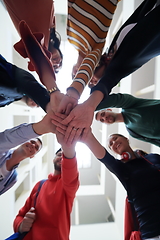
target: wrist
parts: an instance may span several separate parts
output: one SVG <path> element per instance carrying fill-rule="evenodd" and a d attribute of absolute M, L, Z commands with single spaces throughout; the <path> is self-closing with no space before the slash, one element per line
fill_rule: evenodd
<path fill-rule="evenodd" d="M 49 89 L 48 88 L 48 93 L 51 94 L 57 91 L 60 91 L 57 86 L 55 86 L 53 87 Z"/>
<path fill-rule="evenodd" d="M 99 104 L 103 99 L 104 95 L 102 92 L 97 90 L 96 92 L 95 90 L 85 102 L 91 107 L 95 110 Z"/>
<path fill-rule="evenodd" d="M 37 135 L 41 135 L 49 132 L 45 129 L 48 127 L 44 126 L 46 125 L 42 123 L 42 121 L 35 123 L 33 123 L 32 127 L 34 131 Z"/>
<path fill-rule="evenodd" d="M 65 158 L 70 159 L 74 158 L 76 154 L 75 149 L 72 149 L 68 147 L 66 148 L 62 147 L 63 151 L 63 154 Z"/>
<path fill-rule="evenodd" d="M 78 92 L 75 88 L 71 87 L 67 89 L 67 91 L 66 95 L 75 99 L 78 101 L 80 97 L 79 93 Z"/>

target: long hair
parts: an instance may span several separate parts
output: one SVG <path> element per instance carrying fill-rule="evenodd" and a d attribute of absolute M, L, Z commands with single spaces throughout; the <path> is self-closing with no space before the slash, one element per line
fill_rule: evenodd
<path fill-rule="evenodd" d="M 50 31 L 50 37 L 48 49 L 51 53 L 53 48 L 54 48 L 58 50 L 62 60 L 61 61 L 59 68 L 63 67 L 62 66 L 63 55 L 60 49 L 61 39 L 61 37 L 59 33 L 55 31 L 55 28 L 51 28 Z"/>

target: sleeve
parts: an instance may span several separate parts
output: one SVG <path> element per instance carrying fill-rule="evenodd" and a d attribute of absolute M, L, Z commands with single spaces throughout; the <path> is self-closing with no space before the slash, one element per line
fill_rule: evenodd
<path fill-rule="evenodd" d="M 112 59 L 109 64 L 103 76 L 96 86 L 92 88 L 92 92 L 97 90 L 102 92 L 104 95 L 104 99 L 111 92 L 112 88 L 118 84 L 120 80 L 134 72 L 151 59 L 159 54 L 158 44 L 159 38 L 159 32 L 160 26 L 158 17 L 159 13 L 158 12 L 160 8 L 156 7 L 140 20 L 125 37 L 120 45 L 120 46 Z M 133 43 L 133 47 L 129 46 L 132 41 Z M 135 38 L 136 35 L 139 38 Z M 156 27 L 155 25 L 156 22 Z M 134 38 L 134 43 L 133 41 Z"/>
<path fill-rule="evenodd" d="M 33 205 L 35 197 L 35 195 L 38 189 L 39 183 L 39 181 L 34 187 L 32 190 L 30 195 L 26 201 L 24 205 L 19 211 L 17 215 L 14 220 L 13 225 L 14 231 L 17 232 L 18 232 L 19 225 L 20 225 L 23 220 L 23 219 L 25 215 L 30 209 Z"/>
<path fill-rule="evenodd" d="M 15 81 L 18 92 L 24 94 L 30 98 L 34 101 L 45 111 L 46 106 L 49 102 L 50 101 L 50 97 L 48 92 L 45 87 L 38 82 L 33 76 L 33 75 L 26 71 L 13 65 L 14 77 L 14 81 Z"/>
<path fill-rule="evenodd" d="M 119 93 L 117 94 L 111 94 L 106 98 L 98 105 L 96 110 L 98 110 L 110 107 L 113 108 L 132 108 L 136 106 L 136 105 L 139 106 L 141 102 L 144 102 L 143 99 L 139 99 L 133 96 L 128 94 L 123 94 Z"/>
<path fill-rule="evenodd" d="M 17 171 L 14 169 L 18 166 L 16 165 L 12 171 L 7 171 L 6 167 L 6 163 L 5 162 L 1 168 L 0 166 L 0 195 L 4 194 L 4 193 L 12 187 L 17 181 Z"/>
<path fill-rule="evenodd" d="M 125 170 L 124 166 L 125 166 L 120 160 L 116 159 L 106 150 L 106 153 L 103 159 L 97 159 L 105 165 L 108 170 L 117 176 L 117 178 L 122 182 L 123 186 L 125 181 L 124 179 L 125 175 Z"/>
<path fill-rule="evenodd" d="M 80 96 L 81 96 L 82 93 L 85 87 L 88 83 L 89 82 L 98 63 L 100 59 L 101 55 L 101 51 L 98 49 L 94 49 L 94 50 L 90 52 L 90 53 L 86 55 L 77 73 L 75 79 L 74 77 L 73 83 L 70 85 L 71 89 L 72 87 L 77 90 Z"/>
<path fill-rule="evenodd" d="M 19 125 L 10 129 L 5 130 L 5 131 L 0 133 L 0 153 L 3 153 L 8 150 L 32 138 L 38 137 L 39 135 L 35 133 L 32 127 L 32 124 L 22 124 L 20 125 Z"/>
<path fill-rule="evenodd" d="M 78 190 L 79 184 L 79 175 L 77 165 L 77 161 L 75 156 L 73 159 L 67 159 L 63 154 L 62 167 L 62 179 L 65 192 L 71 197 L 75 197 L 76 191 Z"/>

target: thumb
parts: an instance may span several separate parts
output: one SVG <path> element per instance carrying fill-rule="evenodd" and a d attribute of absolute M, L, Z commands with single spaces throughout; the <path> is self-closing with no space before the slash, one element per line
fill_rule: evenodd
<path fill-rule="evenodd" d="M 34 212 L 35 210 L 35 208 L 33 207 L 31 207 L 30 212 Z"/>

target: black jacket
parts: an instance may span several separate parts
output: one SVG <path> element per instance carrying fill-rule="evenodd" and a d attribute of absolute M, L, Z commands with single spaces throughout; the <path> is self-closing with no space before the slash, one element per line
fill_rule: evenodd
<path fill-rule="evenodd" d="M 125 26 L 132 23 L 137 23 L 129 32 L 124 38 L 114 56 L 106 68 L 105 73 L 99 82 L 96 86 L 92 88 L 91 92 L 98 90 L 104 93 L 105 97 L 107 97 L 113 87 L 117 85 L 117 84 L 121 79 L 134 72 L 144 64 L 154 57 L 160 54 L 160 49 L 160 5 L 149 12 L 152 9 L 156 2 L 156 0 L 146 0 L 142 2 L 142 3 L 122 26 L 115 36 L 109 48 L 109 52 L 112 50 L 120 33 Z M 144 14 L 149 13 L 146 15 Z"/>
<path fill-rule="evenodd" d="M 48 92 L 33 76 L 33 75 L 26 71 L 8 62 L 0 55 L 0 107 L 5 107 L 3 106 L 8 105 L 13 102 L 19 100 L 25 95 L 32 99 L 34 101 L 45 111 L 46 106 L 49 101 L 50 101 L 50 97 Z"/>

